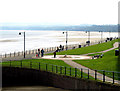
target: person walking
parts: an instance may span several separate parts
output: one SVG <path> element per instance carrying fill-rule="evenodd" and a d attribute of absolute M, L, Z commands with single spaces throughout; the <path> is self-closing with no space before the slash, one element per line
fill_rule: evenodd
<path fill-rule="evenodd" d="M 40 55 L 40 49 L 38 49 L 38 58 Z"/>
<path fill-rule="evenodd" d="M 54 53 L 54 58 L 56 58 L 56 50 Z"/>
<path fill-rule="evenodd" d="M 60 43 L 60 52 L 62 49 L 62 45 Z"/>
<path fill-rule="evenodd" d="M 45 56 L 44 55 L 44 51 L 42 47 L 41 53 L 41 57 Z"/>

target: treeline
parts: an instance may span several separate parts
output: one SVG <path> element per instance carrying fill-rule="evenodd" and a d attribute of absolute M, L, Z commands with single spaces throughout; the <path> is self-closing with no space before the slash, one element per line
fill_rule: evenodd
<path fill-rule="evenodd" d="M 87 25 L 85 26 L 81 25 L 83 26 L 79 25 L 75 25 L 77 26 L 74 25 L 72 26 L 2 26 L 0 29 L 3 30 L 61 30 L 76 31 L 97 31 L 112 32 L 118 32 L 118 25 Z"/>

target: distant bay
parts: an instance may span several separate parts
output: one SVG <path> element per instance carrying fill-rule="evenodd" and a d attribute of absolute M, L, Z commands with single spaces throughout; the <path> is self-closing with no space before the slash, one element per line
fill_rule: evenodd
<path fill-rule="evenodd" d="M 3 25 L 5 26 L 0 26 L 0 30 L 33 30 L 44 31 L 42 30 L 47 31 L 53 31 L 54 30 L 59 31 L 63 30 L 61 31 L 67 31 L 65 30 L 72 31 L 96 31 L 111 32 L 118 32 L 118 25 L 36 25 L 32 26 L 34 25 L 20 26 L 7 26 Z"/>

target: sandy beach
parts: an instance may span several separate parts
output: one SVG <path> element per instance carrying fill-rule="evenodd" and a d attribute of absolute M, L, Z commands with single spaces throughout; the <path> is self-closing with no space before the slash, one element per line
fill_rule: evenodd
<path fill-rule="evenodd" d="M 88 40 L 88 33 L 87 33 L 83 31 L 68 31 L 68 42 L 84 43 Z M 90 32 L 90 40 L 91 42 L 100 41 L 101 39 L 104 40 L 108 37 L 118 37 L 118 33 L 116 32 L 111 33 L 107 32 L 102 33 L 102 35 L 101 37 L 101 33 L 97 32 Z M 61 40 L 58 42 L 65 42 L 66 40 L 66 34 L 61 35 L 63 34 L 58 34 L 60 35 L 55 35 L 51 37 L 59 39 Z M 62 31 L 57 31 L 57 33 L 62 33 Z"/>
<path fill-rule="evenodd" d="M 63 34 L 63 32 L 67 32 L 65 31 L 30 31 L 26 30 L 26 35 L 25 40 L 26 50 L 30 50 L 34 49 L 43 48 L 59 46 L 60 44 L 62 45 L 66 45 L 66 33 Z M 23 51 L 24 40 L 24 36 L 22 34 L 20 37 L 19 32 L 21 32 L 21 29 L 20 31 L 18 30 L 14 31 L 16 30 L 11 31 L 13 30 L 7 30 L 2 32 L 2 37 L 0 39 L 0 49 L 1 47 L 0 53 L 7 53 L 14 52 Z M 88 33 L 87 33 L 84 31 L 68 31 L 67 30 L 68 36 L 67 38 L 68 40 L 68 45 L 73 44 L 79 44 L 86 43 L 86 42 L 88 39 Z M 101 39 L 101 33 L 97 32 L 90 32 L 90 39 L 91 43 L 93 42 L 100 41 Z M 106 39 L 108 37 L 118 37 L 118 33 L 116 32 L 109 33 L 107 32 L 103 32 L 102 36 L 102 40 Z"/>

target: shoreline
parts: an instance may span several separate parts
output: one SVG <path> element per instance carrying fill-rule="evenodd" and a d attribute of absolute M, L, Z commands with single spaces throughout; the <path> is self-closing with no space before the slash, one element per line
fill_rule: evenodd
<path fill-rule="evenodd" d="M 59 46 L 60 44 L 62 45 L 66 45 L 66 34 L 63 34 L 63 31 L 40 31 L 34 32 L 36 31 L 31 31 L 27 33 L 27 30 L 26 33 L 26 45 L 25 43 L 26 47 L 26 50 L 31 50 L 41 48 L 45 48 Z M 12 39 L 11 37 L 9 38 L 3 36 L 2 38 L 1 36 L 0 45 L 1 49 L 0 53 L 7 53 L 14 52 L 23 51 L 24 39 L 23 35 L 21 36 L 18 35 L 18 32 L 20 31 L 16 31 L 17 32 L 13 32 L 17 37 L 12 36 Z M 68 31 L 68 45 L 75 44 L 79 44 L 86 43 L 86 42 L 88 39 L 88 33 L 86 33 L 83 31 Z M 90 39 L 91 43 L 96 41 L 100 41 L 101 39 L 101 33 L 97 32 L 91 32 L 90 35 Z M 117 34 L 119 33 L 114 33 L 108 34 L 110 33 L 104 33 L 102 37 L 103 40 L 110 36 L 114 37 L 119 35 Z M 8 31 L 10 30 L 6 30 L 6 32 Z M 32 34 L 30 35 L 28 35 L 28 34 Z M 12 30 L 14 31 L 16 30 Z M 6 34 L 5 32 L 4 34 Z"/>

